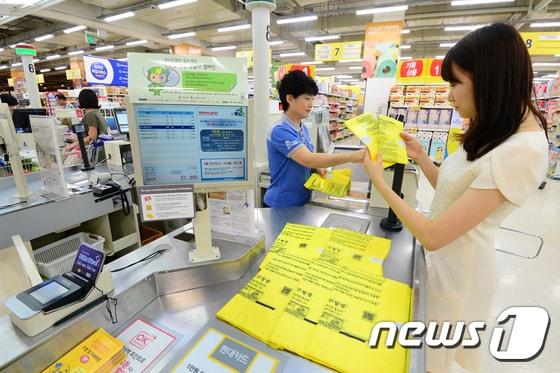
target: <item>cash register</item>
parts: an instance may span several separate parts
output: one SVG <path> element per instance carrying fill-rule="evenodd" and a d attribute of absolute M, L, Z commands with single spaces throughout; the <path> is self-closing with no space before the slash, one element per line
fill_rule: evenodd
<path fill-rule="evenodd" d="M 4 304 L 10 312 L 9 316 L 12 322 L 28 336 L 34 336 L 113 290 L 112 280 L 110 270 L 102 270 L 105 257 L 104 253 L 87 244 L 82 243 L 79 248 L 71 271 L 51 278 L 6 300 Z"/>

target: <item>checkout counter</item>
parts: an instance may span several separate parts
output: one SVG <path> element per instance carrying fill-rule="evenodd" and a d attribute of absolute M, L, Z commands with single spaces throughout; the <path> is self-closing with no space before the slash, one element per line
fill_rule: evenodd
<path fill-rule="evenodd" d="M 321 226 L 330 214 L 336 214 L 370 220 L 367 233 L 390 239 L 392 243 L 390 254 L 384 263 L 384 276 L 407 284 L 412 287 L 412 320 L 422 320 L 424 307 L 424 285 L 427 277 L 422 249 L 407 230 L 396 233 L 383 231 L 379 226 L 380 220 L 388 214 L 386 209 L 369 207 L 368 203 L 330 201 L 334 204 L 312 202 L 304 207 L 280 209 L 255 209 L 256 221 L 265 237 L 265 245 L 255 245 L 248 251 L 232 243 L 222 245 L 222 260 L 200 264 L 190 264 L 187 257 L 188 243 L 175 238 L 185 234 L 185 227 L 180 228 L 108 264 L 109 269 L 120 269 L 162 248 L 168 249 L 154 260 L 136 265 L 113 274 L 114 291 L 111 296 L 118 299 L 115 315 L 116 323 L 112 323 L 105 304 L 100 304 L 62 324 L 48 329 L 34 337 L 27 337 L 12 324 L 7 316 L 0 317 L 0 356 L 0 370 L 9 372 L 38 371 L 46 367 L 100 327 L 111 333 L 118 332 L 135 318 L 140 317 L 177 333 L 180 337 L 170 350 L 152 367 L 153 371 L 168 371 L 183 356 L 189 343 L 208 325 L 220 325 L 240 341 L 279 358 L 279 371 L 290 372 L 325 372 L 329 369 L 295 355 L 273 349 L 216 319 L 215 314 L 226 303 L 251 279 L 258 269 L 259 263 L 287 222 L 293 223 Z M 410 354 L 410 372 L 425 372 L 424 349 L 411 349 Z"/>

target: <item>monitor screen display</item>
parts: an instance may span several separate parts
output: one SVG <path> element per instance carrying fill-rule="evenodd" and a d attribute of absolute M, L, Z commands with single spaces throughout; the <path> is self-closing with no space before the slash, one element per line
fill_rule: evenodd
<path fill-rule="evenodd" d="M 121 133 L 129 133 L 128 119 L 127 115 L 127 111 L 123 109 L 115 109 L 114 112 L 119 128 Z"/>
<path fill-rule="evenodd" d="M 111 132 L 112 133 L 118 133 L 118 126 L 115 118 L 113 117 L 105 117 L 105 119 L 108 125 Z"/>
<path fill-rule="evenodd" d="M 52 281 L 46 285 L 41 287 L 34 291 L 30 293 L 30 296 L 37 300 L 39 302 L 43 304 L 47 304 L 54 299 L 66 293 L 69 289 L 62 285 L 56 281 Z"/>
<path fill-rule="evenodd" d="M 248 180 L 248 156 L 247 143 L 248 139 L 247 106 L 163 105 L 135 105 L 137 137 L 145 185 L 207 183 Z"/>
<path fill-rule="evenodd" d="M 73 273 L 85 279 L 90 283 L 95 283 L 98 275 L 103 265 L 105 256 L 103 252 L 99 251 L 89 245 L 81 243 L 79 247 L 77 255 L 72 268 Z"/>
<path fill-rule="evenodd" d="M 30 123 L 30 119 L 29 116 L 32 115 L 46 116 L 47 114 L 46 109 L 40 108 L 25 108 L 23 109 L 15 109 L 12 115 L 13 122 L 16 129 L 16 132 L 21 133 L 31 133 L 32 131 Z"/>

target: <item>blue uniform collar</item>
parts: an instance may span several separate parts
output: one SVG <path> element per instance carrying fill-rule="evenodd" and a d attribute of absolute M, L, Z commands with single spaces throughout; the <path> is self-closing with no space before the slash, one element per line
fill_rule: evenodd
<path fill-rule="evenodd" d="M 302 129 L 301 121 L 300 124 L 296 124 L 288 115 L 284 113 L 282 119 L 282 121 L 286 123 L 295 130 L 299 132 L 299 131 L 303 130 Z"/>

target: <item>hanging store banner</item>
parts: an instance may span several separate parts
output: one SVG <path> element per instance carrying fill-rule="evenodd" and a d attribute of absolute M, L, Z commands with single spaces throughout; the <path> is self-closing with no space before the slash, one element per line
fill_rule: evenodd
<path fill-rule="evenodd" d="M 312 78 L 316 77 L 315 76 L 315 66 L 313 65 L 306 65 L 290 64 L 281 65 L 278 71 L 278 79 L 279 81 L 283 79 L 284 75 L 290 72 L 295 70 L 299 70 L 303 71 L 306 75 Z"/>
<path fill-rule="evenodd" d="M 85 70 L 86 80 L 88 83 L 108 85 L 119 86 L 128 86 L 128 62 L 118 60 L 92 56 L 83 56 Z"/>
<path fill-rule="evenodd" d="M 172 103 L 183 104 L 187 102 L 191 104 L 242 106 L 248 106 L 247 59 L 228 57 L 186 56 L 163 54 L 129 53 L 130 80 L 128 89 L 130 101 L 134 103 Z"/>
<path fill-rule="evenodd" d="M 353 60 L 357 60 L 361 59 L 362 51 L 362 41 L 357 41 L 353 42 L 345 42 L 329 43 L 319 44 L 315 45 L 315 61 L 330 61 Z"/>
<path fill-rule="evenodd" d="M 389 22 L 371 22 L 366 25 L 363 58 L 364 60 L 362 64 L 365 72 L 362 76 L 364 78 L 378 77 L 379 78 L 389 78 L 397 76 L 397 61 L 399 54 L 399 46 L 401 42 L 401 32 L 403 25 L 403 21 L 393 21 Z"/>
<path fill-rule="evenodd" d="M 441 77 L 441 68 L 443 60 L 441 59 L 433 59 L 427 58 L 425 59 L 403 61 L 399 61 L 397 69 L 398 72 L 397 77 L 397 84 L 432 84 L 445 83 Z"/>
<path fill-rule="evenodd" d="M 528 49 L 530 55 L 558 55 L 560 52 L 560 32 L 522 32 L 521 35 Z"/>
<path fill-rule="evenodd" d="M 66 70 L 66 78 L 69 80 L 80 79 L 82 78 L 81 73 L 82 72 L 78 69 L 69 69 L 71 70 Z"/>
<path fill-rule="evenodd" d="M 247 60 L 247 68 L 252 68 L 254 64 L 254 55 L 253 50 L 249 50 L 245 51 L 237 51 L 236 53 L 236 57 L 239 58 L 246 58 Z M 272 59 L 272 52 L 270 48 L 269 47 L 268 62 L 270 66 Z"/>

